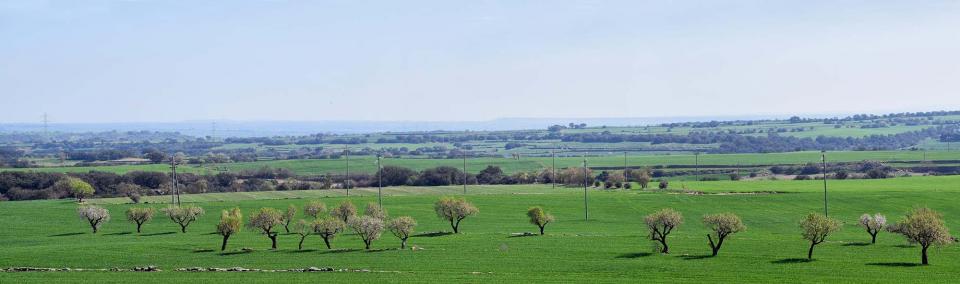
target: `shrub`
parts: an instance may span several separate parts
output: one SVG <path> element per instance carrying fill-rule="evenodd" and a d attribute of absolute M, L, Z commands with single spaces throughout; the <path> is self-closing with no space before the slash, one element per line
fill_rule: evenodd
<path fill-rule="evenodd" d="M 221 250 L 222 251 L 226 250 L 229 237 L 236 233 L 240 231 L 242 226 L 242 216 L 241 212 L 239 208 L 234 208 L 228 211 L 223 209 L 220 221 L 217 226 L 217 233 L 223 237 L 222 241 Z"/>
<path fill-rule="evenodd" d="M 313 227 L 313 232 L 317 234 L 322 237 L 327 248 L 327 249 L 331 249 L 330 240 L 332 239 L 344 229 L 344 223 L 338 219 L 333 217 L 327 217 L 315 221 L 312 225 Z"/>
<path fill-rule="evenodd" d="M 130 207 L 126 212 L 126 214 L 128 221 L 135 223 L 136 227 L 137 233 L 141 233 L 141 226 L 146 223 L 152 220 L 155 213 L 155 209 L 147 207 L 144 208 L 140 207 Z"/>
<path fill-rule="evenodd" d="M 544 211 L 540 206 L 529 208 L 527 214 L 530 223 L 539 227 L 540 235 L 544 235 L 544 229 L 547 224 L 551 222 L 555 221 L 554 216 Z"/>
<path fill-rule="evenodd" d="M 658 186 L 659 189 L 663 190 L 668 188 L 669 186 L 669 182 L 666 180 L 660 180 Z"/>
<path fill-rule="evenodd" d="M 811 242 L 808 252 L 808 259 L 812 259 L 813 250 L 815 246 L 823 242 L 828 235 L 840 230 L 841 226 L 841 222 L 818 213 L 810 213 L 800 222 L 800 226 L 803 230 L 802 234 L 805 239 Z"/>
<path fill-rule="evenodd" d="M 339 203 L 337 207 L 331 210 L 330 215 L 337 218 L 342 222 L 346 224 L 351 219 L 356 216 L 357 212 L 357 208 L 349 201 L 346 201 Z"/>
<path fill-rule="evenodd" d="M 886 225 L 886 219 L 884 215 L 878 213 L 873 216 L 866 214 L 861 215 L 859 220 L 859 224 L 871 235 L 871 243 L 875 244 L 877 235 Z"/>
<path fill-rule="evenodd" d="M 278 233 L 273 230 L 282 224 L 282 216 L 278 209 L 271 208 L 261 208 L 252 214 L 248 223 L 247 226 L 252 229 L 257 230 L 268 237 L 272 242 L 272 249 L 277 249 L 277 239 Z"/>
<path fill-rule="evenodd" d="M 350 221 L 349 225 L 364 243 L 365 249 L 369 250 L 373 241 L 379 239 L 380 236 L 384 228 L 384 224 L 383 220 L 369 216 L 363 216 L 354 218 Z"/>
<path fill-rule="evenodd" d="M 407 242 L 408 238 L 413 234 L 414 230 L 417 225 L 416 221 L 412 217 L 406 216 L 402 216 L 391 220 L 387 226 L 391 233 L 395 236 L 401 240 L 401 249 L 405 249 Z"/>
<path fill-rule="evenodd" d="M 318 216 L 326 211 L 326 205 L 320 201 L 315 200 L 307 202 L 304 206 L 304 213 L 308 216 L 313 217 L 315 220 Z"/>
<path fill-rule="evenodd" d="M 182 233 L 186 233 L 186 228 L 194 221 L 198 220 L 205 212 L 201 207 L 193 206 L 187 206 L 181 207 L 171 206 L 160 210 L 174 222 L 180 225 Z"/>
<path fill-rule="evenodd" d="M 91 227 L 94 234 L 96 234 L 103 223 L 109 222 L 110 218 L 109 210 L 96 206 L 91 205 L 87 206 L 82 206 L 78 207 L 77 212 L 79 217 L 87 221 Z"/>
<path fill-rule="evenodd" d="M 626 189 L 632 189 L 632 183 L 628 182 L 624 182 L 623 184 L 623 188 Z"/>
<path fill-rule="evenodd" d="M 900 234 L 907 238 L 908 242 L 921 245 L 921 263 L 925 265 L 929 264 L 927 251 L 930 246 L 935 245 L 947 245 L 954 242 L 954 238 L 950 235 L 949 230 L 945 225 L 941 214 L 931 209 L 923 207 L 913 209 L 902 219 L 888 229 L 892 232 Z"/>
<path fill-rule="evenodd" d="M 459 233 L 459 226 L 461 221 L 467 217 L 478 213 L 478 209 L 464 199 L 460 198 L 461 199 L 447 197 L 443 197 L 436 202 L 434 208 L 437 216 L 444 220 L 449 221 L 454 233 Z"/>
<path fill-rule="evenodd" d="M 660 248 L 660 252 L 665 254 L 670 252 L 667 242 L 668 235 L 678 226 L 683 222 L 682 214 L 672 209 L 667 208 L 648 215 L 643 219 L 649 231 L 649 235 L 652 240 L 659 242 Z"/>
<path fill-rule="evenodd" d="M 726 238 L 731 234 L 741 232 L 746 229 L 741 220 L 736 214 L 730 213 L 721 213 L 719 214 L 707 215 L 703 217 L 703 222 L 716 237 L 717 241 L 715 243 L 712 234 L 707 234 L 710 247 L 712 251 L 712 256 L 716 256 Z"/>

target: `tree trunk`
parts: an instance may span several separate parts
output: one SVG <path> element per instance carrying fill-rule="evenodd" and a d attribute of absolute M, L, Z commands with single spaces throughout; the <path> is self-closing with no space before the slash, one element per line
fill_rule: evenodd
<path fill-rule="evenodd" d="M 138 222 L 137 225 L 137 232 L 138 234 L 141 233 L 141 229 L 142 223 Z"/>
<path fill-rule="evenodd" d="M 812 259 L 812 255 L 814 250 L 814 246 L 817 244 L 813 242 L 812 241 L 808 251 L 808 259 Z"/>
<path fill-rule="evenodd" d="M 923 246 L 922 249 L 922 264 L 924 265 L 928 265 L 928 257 L 927 252 L 928 246 Z"/>
<path fill-rule="evenodd" d="M 181 232 L 184 233 L 186 233 L 186 229 L 187 225 L 181 224 L 180 223 L 181 228 Z"/>
<path fill-rule="evenodd" d="M 98 230 L 97 225 L 97 223 L 100 221 L 91 220 L 87 222 L 89 222 L 93 232 L 93 234 L 96 234 Z"/>
<path fill-rule="evenodd" d="M 540 235 L 544 235 L 544 227 L 546 226 L 539 226 L 540 231 Z"/>
<path fill-rule="evenodd" d="M 302 250 L 303 243 L 305 239 L 306 236 L 301 236 L 301 238 L 298 245 L 298 250 Z"/>
<path fill-rule="evenodd" d="M 371 241 L 364 240 L 365 245 L 365 249 L 367 250 L 371 249 L 370 248 Z"/>
<path fill-rule="evenodd" d="M 222 245 L 221 247 L 221 251 L 225 251 L 226 247 L 227 247 L 227 243 L 230 235 L 223 235 Z"/>
<path fill-rule="evenodd" d="M 275 250 L 277 249 L 277 235 L 275 234 L 268 234 L 268 237 L 271 239 L 272 243 L 272 249 Z"/>
<path fill-rule="evenodd" d="M 455 234 L 459 233 L 458 232 L 458 229 L 459 221 L 456 222 L 456 224 L 452 218 L 450 221 L 450 224 Z"/>
<path fill-rule="evenodd" d="M 872 239 L 871 244 L 875 244 L 876 242 L 876 237 L 878 233 L 879 232 L 872 232 L 871 235 Z"/>
<path fill-rule="evenodd" d="M 329 241 L 329 237 L 323 237 L 324 242 L 328 250 L 331 249 L 332 249 Z"/>
<path fill-rule="evenodd" d="M 289 226 L 289 222 L 285 222 L 284 225 L 285 231 L 288 235 L 290 233 Z"/>
<path fill-rule="evenodd" d="M 661 253 L 666 254 L 670 253 L 669 252 L 669 248 L 667 244 L 666 239 L 665 237 L 661 237 L 657 240 L 660 242 L 662 246 Z"/>
<path fill-rule="evenodd" d="M 403 238 L 402 241 L 401 245 L 401 249 L 405 249 L 406 248 L 407 238 Z"/>

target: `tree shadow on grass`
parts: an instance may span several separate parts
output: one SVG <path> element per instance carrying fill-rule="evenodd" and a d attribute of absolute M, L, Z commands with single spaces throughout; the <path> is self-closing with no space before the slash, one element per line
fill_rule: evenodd
<path fill-rule="evenodd" d="M 323 254 L 340 253 L 345 253 L 357 251 L 360 251 L 360 249 L 332 249 L 330 250 L 329 250 L 322 252 Z"/>
<path fill-rule="evenodd" d="M 245 254 L 253 252 L 253 250 L 239 250 L 235 251 L 231 251 L 223 252 L 219 253 L 219 255 L 224 256 L 236 255 Z"/>
<path fill-rule="evenodd" d="M 846 243 L 841 246 L 867 246 L 871 245 L 871 243 L 861 242 L 856 242 L 852 243 Z"/>
<path fill-rule="evenodd" d="M 116 232 L 118 233 L 103 234 L 109 236 L 114 236 L 127 235 L 132 234 L 132 232 Z"/>
<path fill-rule="evenodd" d="M 157 236 L 164 235 L 175 234 L 178 232 L 158 232 L 160 233 L 143 234 L 140 236 Z"/>
<path fill-rule="evenodd" d="M 213 252 L 216 250 L 210 249 L 193 249 L 192 252 L 195 253 L 200 253 Z"/>
<path fill-rule="evenodd" d="M 891 262 L 893 263 L 868 263 L 867 265 L 875 266 L 896 267 L 913 267 L 922 266 L 921 264 L 915 263 L 895 262 Z"/>
<path fill-rule="evenodd" d="M 73 233 L 66 233 L 51 235 L 47 237 L 57 237 L 70 236 L 86 234 L 83 232 L 75 232 Z"/>
<path fill-rule="evenodd" d="M 397 250 L 394 248 L 383 248 L 379 249 L 375 249 L 365 250 L 365 252 L 370 253 L 382 252 L 389 251 Z"/>
<path fill-rule="evenodd" d="M 807 263 L 815 261 L 816 260 L 804 258 L 785 258 L 787 259 L 783 259 L 772 261 L 771 262 L 771 263 L 776 264 L 788 264 L 803 263 Z"/>
<path fill-rule="evenodd" d="M 711 258 L 714 256 L 710 255 L 679 255 L 681 256 L 676 256 L 685 260 L 698 260 Z"/>
<path fill-rule="evenodd" d="M 642 257 L 646 257 L 652 255 L 652 253 L 648 252 L 639 252 L 637 253 L 628 253 L 619 255 L 615 258 L 625 258 L 629 259 Z"/>
<path fill-rule="evenodd" d="M 414 237 L 439 237 L 444 236 L 451 235 L 454 233 L 450 232 L 426 232 L 428 233 L 423 233 L 411 236 Z"/>
<path fill-rule="evenodd" d="M 302 250 L 294 250 L 284 251 L 287 253 L 291 253 L 295 254 L 300 253 L 306 253 L 318 251 L 315 249 L 304 249 Z"/>
<path fill-rule="evenodd" d="M 538 234 L 534 234 L 530 233 L 531 234 L 523 234 L 511 235 L 507 237 L 510 238 L 515 238 L 528 237 L 532 237 L 539 236 Z"/>

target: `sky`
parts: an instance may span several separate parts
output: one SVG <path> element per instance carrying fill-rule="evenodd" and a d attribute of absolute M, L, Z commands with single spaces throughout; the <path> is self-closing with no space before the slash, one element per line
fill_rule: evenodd
<path fill-rule="evenodd" d="M 202 120 L 291 121 L 361 120 L 384 121 L 477 121 L 508 117 L 551 118 L 651 117 L 877 113 L 960 109 L 960 1 L 363 1 L 192 1 L 0 0 L 0 123 L 40 122 L 45 112 L 53 122 L 168 122 Z"/>

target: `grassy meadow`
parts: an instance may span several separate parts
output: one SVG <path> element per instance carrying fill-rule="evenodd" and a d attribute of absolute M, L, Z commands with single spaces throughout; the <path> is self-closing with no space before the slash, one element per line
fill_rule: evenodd
<path fill-rule="evenodd" d="M 844 221 L 843 230 L 815 248 L 814 261 L 804 261 L 808 244 L 801 236 L 797 223 L 804 214 L 823 211 L 822 181 L 753 181 L 687 182 L 686 188 L 702 191 L 702 195 L 634 190 L 589 190 L 589 220 L 584 221 L 583 189 L 538 185 L 469 187 L 466 198 L 479 208 L 480 213 L 463 221 L 461 234 L 435 233 L 450 231 L 449 225 L 435 217 L 431 204 L 442 195 L 462 195 L 462 187 L 384 187 L 384 206 L 392 216 L 408 215 L 417 219 L 419 234 L 409 241 L 417 250 L 399 250 L 399 241 L 387 232 L 366 252 L 357 236 L 347 232 L 333 240 L 334 251 L 325 249 L 319 236 L 308 236 L 305 251 L 296 251 L 297 235 L 280 234 L 278 251 L 269 250 L 270 240 L 247 228 L 231 239 L 227 253 L 218 252 L 221 237 L 213 232 L 221 210 L 239 206 L 246 217 L 258 207 L 286 208 L 290 203 L 301 207 L 309 199 L 320 199 L 330 207 L 347 199 L 360 206 L 376 200 L 376 189 L 353 189 L 349 198 L 342 190 L 203 194 L 183 196 L 183 201 L 205 207 L 207 214 L 181 234 L 177 225 L 160 216 L 144 226 L 144 233 L 136 234 L 134 225 L 125 221 L 122 213 L 132 205 L 122 198 L 89 200 L 108 208 L 114 217 L 98 234 L 91 234 L 87 225 L 76 217 L 74 202 L 67 200 L 0 202 L 0 210 L 7 218 L 0 218 L 0 237 L 5 245 L 0 257 L 0 267 L 30 266 L 41 267 L 102 268 L 156 265 L 164 272 L 62 272 L 0 273 L 0 282 L 67 282 L 140 283 L 200 281 L 206 283 L 224 283 L 240 281 L 283 282 L 427 282 L 721 282 L 808 283 L 814 282 L 951 283 L 960 272 L 960 245 L 931 249 L 931 266 L 918 266 L 920 248 L 908 245 L 902 237 L 881 232 L 876 245 L 869 245 L 869 235 L 855 225 L 859 214 L 881 212 L 893 222 L 914 206 L 925 205 L 943 213 L 950 229 L 960 228 L 960 176 L 830 181 L 829 204 L 830 216 Z M 739 214 L 749 229 L 730 238 L 717 257 L 707 257 L 710 252 L 700 219 L 705 213 L 732 212 Z M 654 253 L 641 217 L 667 206 L 682 212 L 686 222 L 670 235 L 671 254 Z M 317 267 L 368 269 L 373 272 L 177 272 L 173 269 L 193 266 L 274 269 Z M 543 206 L 559 220 L 547 226 L 546 236 L 512 237 L 512 233 L 537 231 L 526 219 L 525 210 L 534 205 Z M 166 197 L 148 197 L 144 206 L 165 207 Z M 249 253 L 239 248 L 253 248 Z"/>

